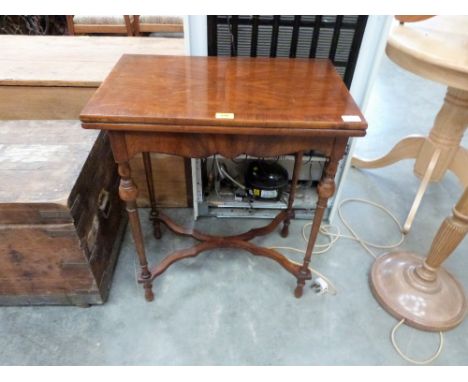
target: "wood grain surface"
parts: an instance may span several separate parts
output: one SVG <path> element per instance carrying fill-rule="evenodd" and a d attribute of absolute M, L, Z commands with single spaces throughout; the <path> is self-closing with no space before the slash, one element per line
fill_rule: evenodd
<path fill-rule="evenodd" d="M 82 111 L 80 119 L 85 122 L 124 123 L 174 125 L 182 126 L 189 131 L 191 126 L 204 125 L 213 127 L 213 132 L 225 132 L 214 129 L 220 126 L 271 128 L 335 129 L 365 130 L 366 126 L 365 120 L 333 66 L 328 60 L 267 58 L 197 57 L 142 55 L 124 55 Z M 353 116 L 355 122 L 345 121 L 342 116 Z M 128 125 L 125 130 L 133 130 Z"/>
<path fill-rule="evenodd" d="M 86 131 L 80 128 L 78 121 L 43 121 L 39 123 L 34 121 L 0 121 L 0 172 L 2 176 L 2 182 L 0 182 L 0 205 L 13 203 L 17 204 L 50 203 L 66 206 L 68 198 L 98 135 L 98 131 Z"/>
<path fill-rule="evenodd" d="M 178 207 L 188 207 L 187 198 L 192 195 L 187 194 L 185 166 L 183 159 L 177 156 L 162 154 L 151 154 L 154 188 L 156 200 L 158 206 Z M 137 201 L 138 207 L 149 207 L 149 197 L 148 188 L 146 184 L 145 173 L 141 155 L 137 155 L 130 161 L 130 165 L 133 179 L 137 186 L 139 191 Z"/>
<path fill-rule="evenodd" d="M 96 89 L 91 87 L 55 86 L 32 86 L 10 85 L 0 85 L 0 120 L 67 120 L 78 119 L 83 106 L 87 103 Z"/>
<path fill-rule="evenodd" d="M 38 36 L 0 35 L 0 45 L 2 49 L 0 56 L 0 85 L 65 86 L 98 87 L 105 78 L 122 55 L 126 53 L 139 54 L 184 54 L 184 40 L 172 38 L 125 37 L 111 36 L 104 37 L 98 36 Z"/>

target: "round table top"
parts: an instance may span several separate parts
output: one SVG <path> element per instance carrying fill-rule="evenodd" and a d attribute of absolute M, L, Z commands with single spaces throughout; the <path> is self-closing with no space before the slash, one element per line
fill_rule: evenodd
<path fill-rule="evenodd" d="M 468 91 L 468 16 L 436 16 L 424 21 L 400 24 L 396 21 L 391 30 L 386 48 L 386 52 L 390 59 L 405 69 L 425 78 L 433 80 L 451 87 Z"/>

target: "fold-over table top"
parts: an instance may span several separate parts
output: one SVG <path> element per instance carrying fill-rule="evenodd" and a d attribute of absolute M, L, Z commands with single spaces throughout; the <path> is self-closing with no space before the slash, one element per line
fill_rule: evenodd
<path fill-rule="evenodd" d="M 153 130 L 163 126 L 173 132 L 197 130 L 197 126 L 205 126 L 205 131 L 222 132 L 222 127 L 241 128 L 249 127 L 288 130 L 301 129 L 347 130 L 352 135 L 363 135 L 367 125 L 364 118 L 332 64 L 328 60 L 267 58 L 158 56 L 154 55 L 124 55 L 82 111 L 80 119 L 84 122 L 84 127 L 133 130 Z M 239 129 L 239 133 L 248 133 L 248 129 Z"/>

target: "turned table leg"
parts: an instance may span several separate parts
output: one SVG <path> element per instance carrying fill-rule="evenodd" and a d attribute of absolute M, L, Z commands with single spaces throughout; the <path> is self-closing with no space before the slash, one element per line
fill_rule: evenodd
<path fill-rule="evenodd" d="M 317 238 L 322 220 L 327 206 L 328 200 L 335 193 L 335 184 L 334 177 L 336 173 L 339 160 L 335 155 L 332 155 L 326 164 L 320 181 L 317 187 L 318 199 L 311 229 L 305 255 L 298 279 L 297 280 L 297 286 L 294 293 L 296 298 L 300 298 L 302 295 L 312 254 L 313 249 Z"/>
<path fill-rule="evenodd" d="M 378 258 L 372 268 L 370 278 L 371 287 L 375 297 L 386 310 L 399 319 L 404 318 L 408 324 L 421 329 L 434 331 L 447 330 L 457 326 L 464 318 L 466 311 L 466 300 L 462 285 L 450 274 L 441 265 L 461 242 L 468 232 L 468 187 L 453 209 L 453 215 L 445 219 L 434 238 L 426 260 L 412 252 L 395 252 L 387 254 Z"/>
<path fill-rule="evenodd" d="M 294 202 L 296 189 L 300 171 L 302 166 L 302 161 L 303 153 L 302 151 L 295 154 L 295 158 L 293 174 L 287 208 L 288 216 L 283 223 L 283 227 L 281 231 L 281 236 L 284 238 L 288 236 L 289 232 L 290 219 L 291 217 L 293 204 Z"/>
<path fill-rule="evenodd" d="M 160 223 L 158 217 L 159 213 L 157 208 L 156 201 L 154 185 L 151 157 L 150 152 L 143 152 L 142 154 L 145 172 L 148 191 L 149 195 L 151 212 L 150 210 L 150 219 L 153 225 L 153 234 L 156 239 L 160 239 L 161 237 Z"/>
<path fill-rule="evenodd" d="M 118 170 L 121 177 L 119 189 L 119 196 L 126 204 L 126 209 L 128 213 L 131 230 L 137 253 L 139 260 L 141 271 L 140 275 L 142 280 L 149 280 L 144 283 L 145 295 L 146 301 L 152 301 L 154 297 L 152 290 L 151 274 L 148 268 L 148 265 L 145 253 L 143 236 L 140 223 L 136 202 L 138 191 L 136 186 L 132 180 L 130 168 L 128 162 L 123 162 L 118 164 Z"/>

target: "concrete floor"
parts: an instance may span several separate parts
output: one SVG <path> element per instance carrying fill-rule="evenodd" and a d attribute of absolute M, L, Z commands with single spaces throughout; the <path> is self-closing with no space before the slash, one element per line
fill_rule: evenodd
<path fill-rule="evenodd" d="M 293 298 L 294 279 L 273 261 L 234 250 L 215 250 L 176 264 L 154 282 L 155 302 L 145 303 L 141 286 L 136 285 L 136 263 L 132 243 L 127 231 L 109 300 L 105 305 L 84 309 L 72 307 L 0 307 L 0 364 L 5 365 L 357 365 L 406 365 L 391 346 L 389 334 L 396 321 L 381 308 L 371 295 L 366 278 L 373 260 L 357 243 L 342 239 L 329 253 L 313 257 L 312 265 L 333 280 L 338 289 L 338 295 L 317 295 L 308 286 L 301 300 Z M 359 140 L 356 153 L 370 158 L 385 153 L 400 138 L 411 133 L 427 134 L 444 95 L 444 88 L 402 70 L 384 58 L 367 113 L 369 128 L 367 137 Z M 419 182 L 412 174 L 412 161 L 404 161 L 384 169 L 362 171 L 353 169 L 349 172 L 343 197 L 361 197 L 383 204 L 395 213 L 400 221 L 405 219 Z M 431 185 L 424 199 L 413 228 L 401 247 L 424 254 L 443 219 L 447 216 L 462 191 L 455 177 L 450 174 L 440 183 Z M 344 213 L 362 236 L 380 242 L 398 239 L 398 229 L 382 213 L 366 206 L 346 205 Z M 445 335 L 445 347 L 435 365 L 468 365 L 468 320 Z M 402 350 L 421 360 L 432 354 L 438 346 L 437 334 L 418 331 L 404 326 L 397 336 Z M 192 240 L 179 238 L 165 231 L 163 239 L 157 243 L 152 239 L 146 210 L 143 214 L 145 238 L 151 263 L 161 259 L 164 252 L 189 246 Z M 239 232 L 266 222 L 247 220 L 218 220 L 200 219 L 196 227 L 222 233 Z M 459 279 L 467 290 L 468 240 L 464 240 L 446 263 L 446 267 Z M 255 239 L 258 244 L 305 247 L 299 233 L 305 221 L 294 221 L 289 239 L 281 239 L 279 235 Z M 182 223 L 191 224 L 191 210 L 168 210 L 169 214 Z"/>

